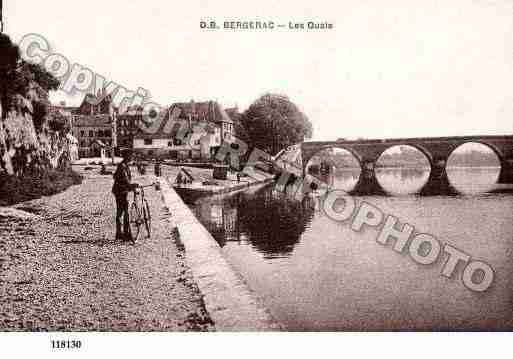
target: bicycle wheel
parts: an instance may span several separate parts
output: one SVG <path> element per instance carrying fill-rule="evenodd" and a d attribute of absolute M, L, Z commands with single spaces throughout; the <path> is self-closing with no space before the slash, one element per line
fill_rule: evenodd
<path fill-rule="evenodd" d="M 148 203 L 145 198 L 143 202 L 143 208 L 142 206 L 143 212 L 143 219 L 147 233 L 148 237 L 148 239 L 151 235 L 151 214 Z"/>
<path fill-rule="evenodd" d="M 132 240 L 134 243 L 137 239 L 139 235 L 140 229 L 142 223 L 140 211 L 135 202 L 133 202 L 130 208 L 129 213 L 129 219 L 131 234 Z"/>

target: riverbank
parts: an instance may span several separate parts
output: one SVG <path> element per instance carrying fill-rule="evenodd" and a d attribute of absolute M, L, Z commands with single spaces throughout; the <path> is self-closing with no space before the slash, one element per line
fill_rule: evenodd
<path fill-rule="evenodd" d="M 256 295 L 251 292 L 240 275 L 231 266 L 224 257 L 220 246 L 212 236 L 200 222 L 178 194 L 169 184 L 168 180 L 164 177 L 159 180 L 164 202 L 171 216 L 170 221 L 176 229 L 179 239 L 185 250 L 187 263 L 202 294 L 206 309 L 214 322 L 217 330 L 230 331 L 265 331 L 282 329 L 281 325 L 275 321 Z"/>
<path fill-rule="evenodd" d="M 204 306 L 202 296 L 185 261 L 185 252 L 174 243 L 176 238 L 169 228 L 169 224 L 164 219 L 168 214 L 162 209 L 161 194 L 150 187 L 145 191 L 153 214 L 153 231 L 151 239 L 142 239 L 134 245 L 114 240 L 114 201 L 110 191 L 113 177 L 100 175 L 98 171 L 77 170 L 85 177 L 82 184 L 73 186 L 61 193 L 16 205 L 10 213 L 0 217 L 0 279 L 2 291 L 0 295 L 0 330 L 45 331 L 214 331 L 214 326 Z M 134 177 L 134 181 L 144 184 L 152 182 L 152 176 Z"/>
<path fill-rule="evenodd" d="M 112 165 L 112 158 L 110 157 L 103 157 L 105 158 L 97 157 L 91 157 L 87 158 L 83 158 L 72 161 L 72 165 L 75 166 L 79 166 L 79 165 L 83 166 L 92 165 L 100 165 L 103 163 L 106 165 Z M 122 161 L 122 157 L 114 157 L 114 164 L 118 164 Z"/>

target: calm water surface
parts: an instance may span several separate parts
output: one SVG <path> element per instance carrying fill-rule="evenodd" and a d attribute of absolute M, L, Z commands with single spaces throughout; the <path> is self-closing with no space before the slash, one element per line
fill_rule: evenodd
<path fill-rule="evenodd" d="M 451 197 L 444 196 L 422 197 L 406 194 L 405 187 L 410 191 L 427 178 L 422 169 L 414 173 L 388 169 L 381 173 L 380 183 L 390 191 L 398 191 L 401 196 L 389 197 L 356 197 L 357 201 L 364 200 L 414 226 L 417 231 L 433 234 L 441 241 L 448 243 L 478 259 L 484 260 L 492 266 L 497 277 L 489 291 L 478 293 L 466 289 L 462 283 L 460 265 L 453 278 L 448 279 L 439 275 L 447 257 L 442 256 L 435 264 L 428 266 L 417 265 L 407 254 L 399 254 L 375 241 L 378 231 L 370 227 L 358 233 L 351 230 L 348 224 L 335 222 L 319 210 L 317 201 L 310 197 L 300 202 L 268 187 L 250 190 L 238 194 L 205 198 L 194 203 L 194 212 L 221 245 L 228 260 L 243 276 L 250 287 L 261 297 L 274 316 L 290 330 L 310 330 L 507 329 L 513 326 L 513 196 L 504 194 L 476 194 L 477 190 L 492 187 L 488 181 L 498 174 L 497 169 L 454 169 L 451 182 L 468 191 L 466 195 Z M 337 174 L 330 181 L 346 191 L 355 180 L 354 173 Z"/>

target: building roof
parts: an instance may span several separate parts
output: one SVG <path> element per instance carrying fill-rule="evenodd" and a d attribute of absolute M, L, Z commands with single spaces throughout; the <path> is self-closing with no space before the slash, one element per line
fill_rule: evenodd
<path fill-rule="evenodd" d="M 202 120 L 217 123 L 224 122 L 233 123 L 233 121 L 221 105 L 215 101 L 197 102 L 192 101 L 187 103 L 175 103 L 170 106 L 169 111 L 170 114 L 176 114 L 179 119 L 187 119 L 190 117 L 193 119 Z M 177 113 L 175 109 L 180 110 Z"/>
<path fill-rule="evenodd" d="M 128 116 L 139 116 L 142 123 L 140 125 L 138 130 L 134 134 L 134 138 L 141 139 L 163 139 L 172 138 L 167 125 L 166 127 L 167 121 L 164 120 L 167 119 L 167 112 L 160 112 L 156 120 L 152 120 L 143 115 L 125 115 Z M 152 121 L 158 121 L 158 128 L 151 125 Z M 144 124 L 148 124 L 146 128 L 149 129 L 146 131 L 144 130 L 145 126 Z"/>
<path fill-rule="evenodd" d="M 179 130 L 185 126 L 192 127 L 198 123 L 204 121 L 217 124 L 224 122 L 233 124 L 233 121 L 221 105 L 214 101 L 203 102 L 175 103 L 169 107 L 168 111 L 162 112 L 158 115 L 160 123 L 158 129 L 152 133 L 145 131 L 138 131 L 133 138 L 142 139 L 169 139 L 176 138 Z M 191 124 L 187 121 L 191 119 Z M 167 123 L 171 120 L 171 124 Z M 192 130 L 192 128 L 187 129 Z"/>
<path fill-rule="evenodd" d="M 96 95 L 89 93 L 86 94 L 80 106 L 75 112 L 78 114 L 83 114 L 85 115 L 94 113 L 95 114 L 110 114 L 111 110 L 113 110 L 112 105 L 112 97 L 109 93 L 108 95 L 105 90 L 97 92 L 99 93 Z"/>

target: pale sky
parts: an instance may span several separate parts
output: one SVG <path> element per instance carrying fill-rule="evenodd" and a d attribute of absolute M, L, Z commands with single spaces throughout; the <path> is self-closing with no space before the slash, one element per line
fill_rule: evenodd
<path fill-rule="evenodd" d="M 179 1 L 48 1 L 5 0 L 5 30 L 16 42 L 26 33 L 39 33 L 49 40 L 53 50 L 132 90 L 142 87 L 150 90 L 155 100 L 163 105 L 185 100 L 217 100 L 227 108 L 237 104 L 242 111 L 262 93 L 271 92 L 286 94 L 303 109 L 314 125 L 314 140 L 328 140 L 344 137 L 388 138 L 393 137 L 492 134 L 513 134 L 513 1 L 427 1 L 397 0 L 385 1 L 276 1 Z M 333 23 L 333 30 L 295 31 L 285 28 L 272 31 L 242 30 L 201 30 L 199 21 L 214 19 L 220 24 L 226 20 L 269 20 L 278 23 L 316 21 Z"/>

